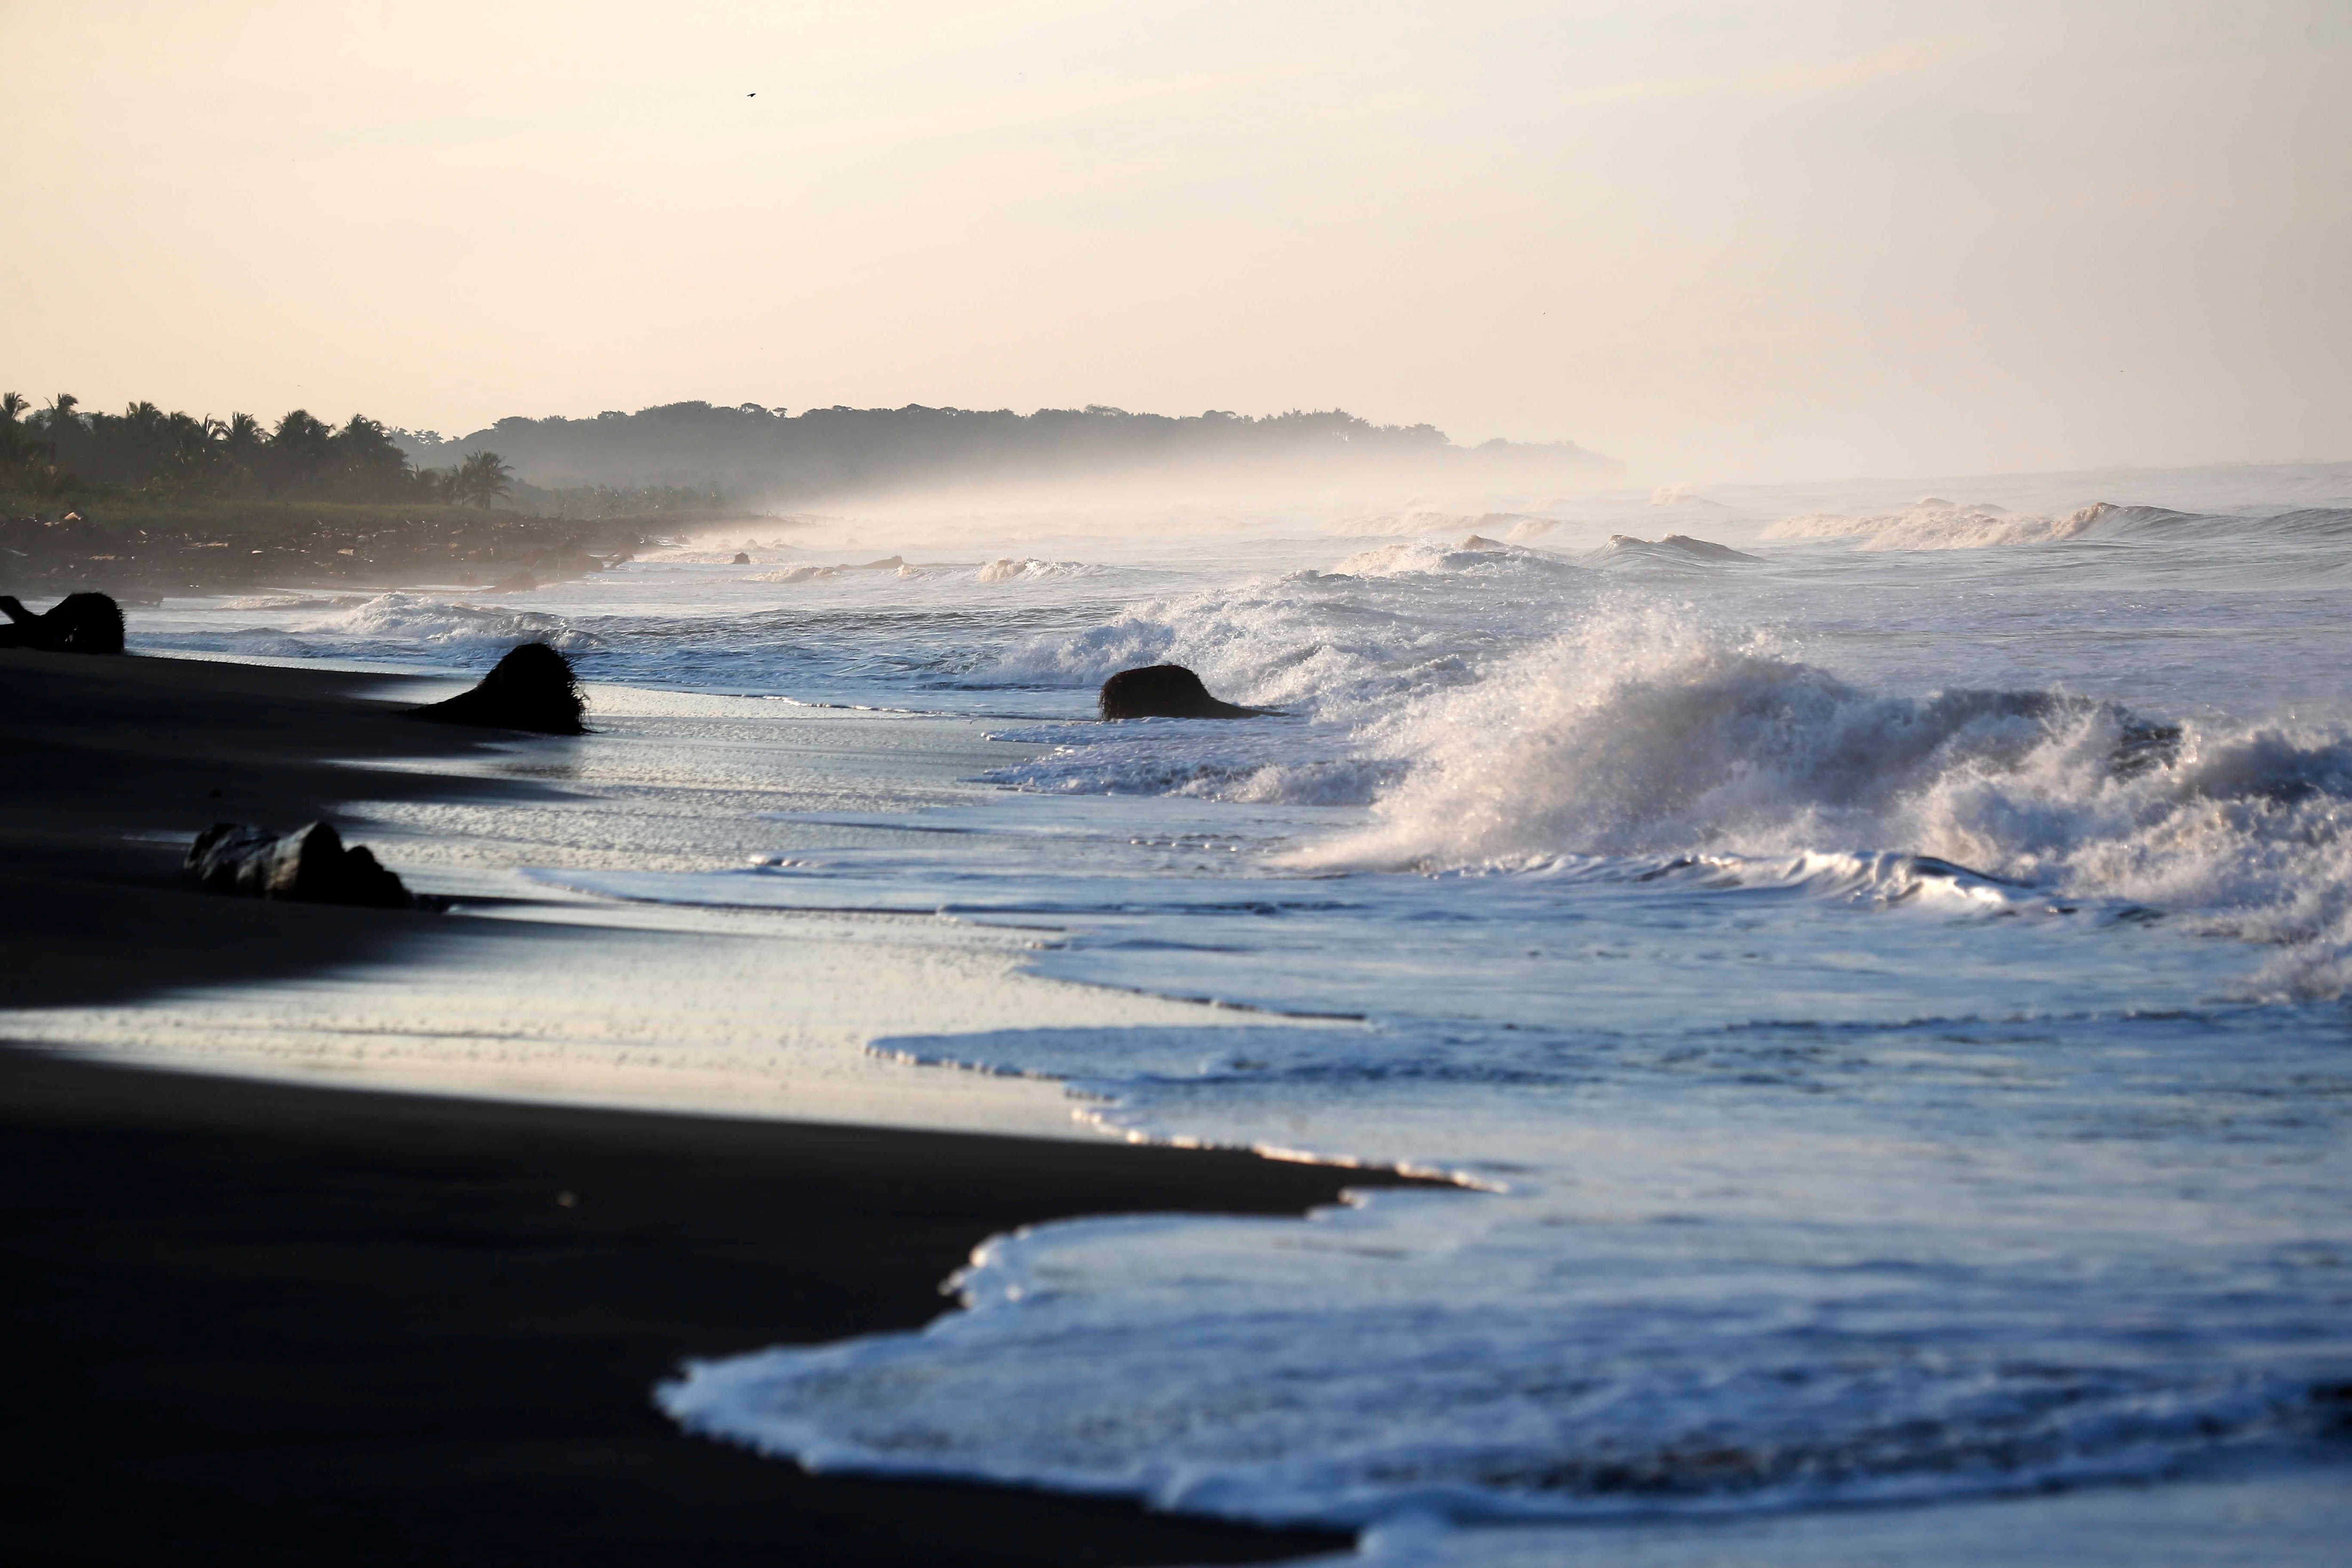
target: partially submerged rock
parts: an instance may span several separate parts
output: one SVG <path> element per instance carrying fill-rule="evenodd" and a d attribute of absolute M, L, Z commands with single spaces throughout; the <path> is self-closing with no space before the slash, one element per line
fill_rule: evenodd
<path fill-rule="evenodd" d="M 737 552 L 731 559 L 730 564 L 737 565 L 748 565 L 751 563 L 751 557 L 745 552 Z"/>
<path fill-rule="evenodd" d="M 1104 683 L 1097 700 L 1100 717 L 1106 721 L 1149 717 L 1235 719 L 1260 715 L 1272 710 L 1229 704 L 1212 696 L 1194 671 L 1171 663 L 1119 671 Z"/>
<path fill-rule="evenodd" d="M 395 874 L 383 868 L 365 847 L 345 847 L 332 825 L 320 821 L 282 835 L 254 825 L 220 822 L 198 836 L 184 862 L 205 887 L 216 891 L 244 896 L 380 908 L 411 908 L 419 905 Z"/>
<path fill-rule="evenodd" d="M 80 592 L 68 595 L 48 611 L 35 616 L 14 595 L 0 595 L 0 613 L 5 613 L 8 624 L 0 626 L 0 647 L 22 647 L 50 651 L 121 655 L 124 647 L 123 619 L 116 601 L 102 593 Z"/>
<path fill-rule="evenodd" d="M 531 642 L 510 649 L 476 688 L 446 700 L 412 710 L 408 716 L 429 721 L 562 735 L 585 734 L 582 718 L 585 706 L 572 668 L 564 655 L 545 642 Z"/>

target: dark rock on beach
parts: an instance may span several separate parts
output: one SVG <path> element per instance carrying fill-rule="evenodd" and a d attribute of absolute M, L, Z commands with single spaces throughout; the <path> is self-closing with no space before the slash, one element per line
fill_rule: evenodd
<path fill-rule="evenodd" d="M 1232 719 L 1257 716 L 1273 710 L 1234 705 L 1212 697 L 1196 673 L 1179 665 L 1159 665 L 1119 671 L 1104 683 L 1098 698 L 1099 715 L 1105 721 L 1149 717 Z"/>
<path fill-rule="evenodd" d="M 0 595 L 0 609 L 7 617 L 7 624 L 0 626 L 0 647 L 22 647 L 48 651 L 121 655 L 124 647 L 123 618 L 115 600 L 101 593 L 81 592 L 68 595 L 45 614 L 34 615 L 14 595 Z"/>
<path fill-rule="evenodd" d="M 751 563 L 751 558 L 747 552 L 738 552 L 732 556 L 730 564 L 737 565 L 748 565 Z"/>
<path fill-rule="evenodd" d="M 476 688 L 456 697 L 411 710 L 409 717 L 444 722 L 510 729 L 548 734 L 574 735 L 586 733 L 582 719 L 585 705 L 572 667 L 563 654 L 544 642 L 525 643 L 509 651 Z"/>
<path fill-rule="evenodd" d="M 319 821 L 283 835 L 252 825 L 220 822 L 198 836 L 185 862 L 206 889 L 243 896 L 377 908 L 413 908 L 418 903 L 394 874 L 383 867 L 365 847 L 345 847 L 334 826 Z"/>

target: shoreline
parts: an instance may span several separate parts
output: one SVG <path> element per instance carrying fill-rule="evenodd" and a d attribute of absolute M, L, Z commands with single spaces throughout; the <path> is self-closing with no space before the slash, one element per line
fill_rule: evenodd
<path fill-rule="evenodd" d="M 652 1407 L 651 1385 L 683 1359 L 916 1327 L 947 1309 L 937 1286 L 985 1237 L 1051 1217 L 1150 1211 L 1292 1215 L 1395 1176 L 1223 1152 L 566 1107 L 281 1083 L 107 1064 L 0 1047 L 5 1225 L 22 1287 L 0 1309 L 22 1352 L 19 1434 L 5 1485 L 21 1560 L 132 1563 L 206 1548 L 312 1550 L 352 1561 L 601 1561 L 916 1563 L 1264 1561 L 1345 1547 L 1348 1539 L 1148 1513 L 1137 1505 L 974 1486 L 822 1478 L 681 1433 Z M 527 801 L 530 784 L 352 764 L 473 752 L 502 733 L 404 721 L 391 704 L 350 696 L 386 678 L 195 660 L 0 653 L 0 734 L 16 752 L 0 835 L 0 997 L 16 1008 L 125 1001 L 207 982 L 281 980 L 398 950 L 449 917 L 218 898 L 185 881 L 171 836 L 224 818 L 292 825 L 337 799 Z"/>

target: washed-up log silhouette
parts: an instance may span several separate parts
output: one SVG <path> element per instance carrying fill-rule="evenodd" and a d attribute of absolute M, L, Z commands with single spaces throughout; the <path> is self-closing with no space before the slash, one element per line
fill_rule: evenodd
<path fill-rule="evenodd" d="M 0 595 L 0 612 L 7 616 L 7 625 L 0 625 L 0 647 L 23 647 L 51 651 L 121 655 L 124 647 L 123 619 L 117 603 L 106 594 L 83 591 L 69 595 L 47 612 L 36 616 L 13 595 Z"/>
<path fill-rule="evenodd" d="M 1245 707 L 1222 701 L 1210 694 L 1197 674 L 1187 668 L 1171 664 L 1133 668 L 1118 672 L 1104 683 L 1098 697 L 1099 716 L 1106 721 L 1148 717 L 1234 719 L 1257 716 L 1273 710 Z"/>
<path fill-rule="evenodd" d="M 585 734 L 582 718 L 585 707 L 573 670 L 564 655 L 548 644 L 534 641 L 511 648 L 477 687 L 460 695 L 411 710 L 410 717 L 431 721 L 562 735 Z"/>
<path fill-rule="evenodd" d="M 283 835 L 248 824 L 219 823 L 199 835 L 189 852 L 185 865 L 209 889 L 242 896 L 381 908 L 412 908 L 419 905 L 396 875 L 382 866 L 365 847 L 345 847 L 334 826 L 319 821 Z"/>

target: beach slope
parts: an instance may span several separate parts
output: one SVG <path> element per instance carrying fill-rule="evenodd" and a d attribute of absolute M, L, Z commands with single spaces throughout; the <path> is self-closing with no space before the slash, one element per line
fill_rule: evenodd
<path fill-rule="evenodd" d="M 0 1485 L 12 1561 L 111 1563 L 307 1558 L 355 1563 L 1169 1563 L 1268 1560 L 1337 1544 L 1329 1536 L 1255 1531 L 1099 1501 L 985 1489 L 820 1478 L 680 1434 L 651 1407 L 650 1387 L 682 1359 L 918 1326 L 944 1309 L 938 1284 L 986 1236 L 1056 1215 L 1164 1210 L 1295 1214 L 1378 1177 L 1232 1153 L 541 1106 L 323 1089 L 102 1066 L 43 1052 L 0 1050 L 0 1230 L 13 1287 L 0 1297 L 16 1389 Z M 353 765 L 482 745 L 484 734 L 412 723 L 352 691 L 383 678 L 160 659 L 0 653 L 0 732 L 16 762 L 0 786 L 0 986 L 14 1007 L 121 1000 L 209 981 L 268 979 L 388 952 L 436 916 L 217 899 L 186 883 L 169 837 L 225 818 L 291 825 L 344 800 L 525 787 Z"/>

